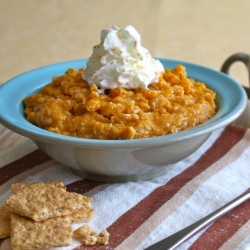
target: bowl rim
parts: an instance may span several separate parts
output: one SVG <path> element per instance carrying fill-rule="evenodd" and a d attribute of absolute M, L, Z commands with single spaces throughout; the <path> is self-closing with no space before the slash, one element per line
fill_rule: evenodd
<path fill-rule="evenodd" d="M 214 90 L 217 94 L 216 100 L 219 107 L 218 111 L 214 116 L 204 123 L 184 131 L 172 134 L 149 138 L 126 140 L 107 140 L 80 138 L 62 135 L 47 131 L 36 126 L 28 122 L 22 113 L 22 100 L 26 97 L 37 91 L 43 86 L 49 83 L 52 77 L 57 75 L 64 74 L 68 68 L 77 68 L 86 67 L 87 59 L 81 59 L 57 63 L 31 70 L 21 74 L 9 80 L 0 87 L 0 122 L 9 129 L 17 133 L 30 138 L 34 140 L 46 142 L 52 144 L 56 144 L 73 145 L 78 147 L 97 148 L 140 148 L 166 145 L 191 138 L 192 137 L 213 132 L 215 130 L 229 124 L 239 117 L 243 112 L 247 104 L 247 96 L 242 86 L 229 76 L 216 70 L 197 64 L 176 60 L 156 57 L 161 61 L 165 68 L 173 68 L 177 65 L 181 64 L 185 67 L 189 78 L 195 78 L 196 81 L 201 81 Z M 10 95 L 14 104 L 9 105 L 9 99 Z"/>

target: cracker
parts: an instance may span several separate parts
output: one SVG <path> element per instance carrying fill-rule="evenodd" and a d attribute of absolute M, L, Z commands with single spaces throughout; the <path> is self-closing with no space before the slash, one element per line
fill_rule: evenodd
<path fill-rule="evenodd" d="M 14 213 L 11 213 L 11 243 L 13 250 L 28 250 L 46 248 L 50 248 L 67 246 L 71 246 L 72 234 L 72 230 L 69 219 L 66 217 L 64 218 L 60 217 L 56 218 L 52 218 L 42 222 L 37 222 L 31 219 L 23 217 Z"/>
<path fill-rule="evenodd" d="M 10 212 L 6 207 L 2 206 L 1 208 L 0 206 L 0 239 L 4 239 L 5 238 L 10 237 L 11 232 L 10 225 Z"/>
<path fill-rule="evenodd" d="M 73 231 L 73 235 L 78 238 L 82 238 L 86 237 L 90 235 L 96 236 L 97 238 L 98 234 L 99 233 L 97 233 L 87 224 L 84 225 Z"/>
<path fill-rule="evenodd" d="M 107 230 L 105 228 L 98 236 L 97 244 L 101 245 L 105 245 L 109 243 L 109 234 Z"/>
<path fill-rule="evenodd" d="M 14 193 L 22 191 L 22 190 L 29 189 L 30 187 L 39 189 L 42 188 L 46 188 L 54 187 L 59 188 L 66 191 L 66 188 L 62 182 L 51 181 L 49 182 L 44 182 L 26 183 L 16 183 L 11 185 L 11 189 L 12 193 Z"/>
<path fill-rule="evenodd" d="M 71 192 L 67 192 L 63 189 L 54 186 L 50 184 L 45 183 L 44 185 L 29 185 L 28 188 L 21 188 L 19 192 L 16 188 L 13 188 L 14 192 L 5 201 L 5 205 L 10 211 L 26 217 L 31 218 L 36 221 L 42 221 L 50 218 L 67 215 L 71 214 L 74 210 L 82 208 L 87 206 L 91 207 L 92 198 L 83 196 L 83 195 Z"/>
<path fill-rule="evenodd" d="M 77 238 L 81 239 L 84 245 L 104 245 L 108 244 L 109 240 L 109 234 L 106 229 L 104 230 L 100 233 L 99 234 L 95 231 L 87 224 L 86 224 L 77 229 L 73 232 L 73 235 Z"/>

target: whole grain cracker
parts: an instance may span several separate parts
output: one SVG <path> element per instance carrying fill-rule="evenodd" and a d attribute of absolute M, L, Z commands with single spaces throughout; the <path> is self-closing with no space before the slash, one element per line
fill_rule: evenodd
<path fill-rule="evenodd" d="M 52 218 L 41 222 L 37 222 L 33 220 L 19 215 L 11 212 L 11 243 L 13 250 L 28 250 L 46 248 L 50 248 L 67 246 L 71 246 L 72 236 L 72 230 L 69 219 L 66 217 L 62 217 Z"/>
<path fill-rule="evenodd" d="M 104 245 L 108 244 L 109 240 L 109 234 L 106 229 L 104 230 L 100 233 L 98 233 L 91 228 L 87 223 L 86 225 L 84 225 L 74 231 L 73 230 L 73 235 L 77 238 L 81 239 L 81 240 L 84 245 Z"/>
<path fill-rule="evenodd" d="M 55 217 L 68 215 L 72 213 L 77 209 L 88 207 L 92 210 L 91 203 L 93 199 L 76 193 L 70 192 L 66 192 L 64 189 L 53 186 L 51 183 L 44 183 L 44 185 L 29 185 L 28 188 L 20 188 L 20 192 L 15 187 L 13 188 L 14 192 L 5 200 L 5 205 L 10 211 L 26 217 L 34 219 L 36 221 L 40 221 Z"/>
<path fill-rule="evenodd" d="M 5 238 L 10 237 L 11 232 L 10 225 L 11 220 L 10 219 L 10 212 L 5 206 L 1 206 L 0 209 L 0 239 L 4 239 Z"/>

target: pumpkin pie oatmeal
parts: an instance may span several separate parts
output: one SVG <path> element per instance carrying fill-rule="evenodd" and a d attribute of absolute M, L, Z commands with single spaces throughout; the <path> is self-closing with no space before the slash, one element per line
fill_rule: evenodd
<path fill-rule="evenodd" d="M 28 97 L 24 100 L 25 113 L 27 120 L 33 124 L 49 131 L 69 136 L 96 139 L 133 139 L 153 137 L 179 132 L 198 125 L 211 118 L 216 112 L 215 100 L 216 96 L 215 92 L 206 87 L 204 83 L 195 81 L 187 76 L 186 69 L 180 65 L 171 70 L 163 67 L 159 61 L 152 58 L 147 50 L 140 45 L 140 36 L 131 25 L 121 30 L 116 27 L 101 31 L 101 43 L 95 46 L 86 68 L 76 69 L 70 69 L 63 75 L 53 77 L 52 82 L 44 87 L 39 93 Z"/>

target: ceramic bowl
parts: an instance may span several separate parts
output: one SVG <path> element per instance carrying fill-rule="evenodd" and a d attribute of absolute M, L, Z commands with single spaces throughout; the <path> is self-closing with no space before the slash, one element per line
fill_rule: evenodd
<path fill-rule="evenodd" d="M 191 154 L 201 146 L 207 139 L 213 131 L 229 124 L 239 117 L 246 107 L 247 99 L 246 95 L 242 87 L 230 77 L 223 73 L 202 66 L 180 61 L 164 59 L 160 59 L 164 66 L 171 69 L 180 64 L 185 65 L 188 76 L 198 81 L 205 82 L 208 87 L 214 90 L 217 94 L 216 102 L 218 107 L 218 111 L 215 116 L 204 123 L 191 129 L 173 134 L 151 138 L 127 140 L 109 140 L 87 139 L 65 136 L 47 131 L 33 125 L 26 120 L 23 113 L 23 109 L 22 100 L 26 97 L 39 91 L 42 87 L 50 82 L 53 76 L 62 75 L 69 68 L 80 68 L 86 66 L 86 60 L 78 60 L 51 65 L 33 70 L 20 75 L 8 81 L 0 87 L 0 122 L 9 129 L 19 134 L 30 138 L 36 143 L 39 148 L 51 157 L 65 166 L 69 167 L 76 173 L 84 178 L 96 181 L 105 182 L 114 182 L 141 181 L 151 179 L 167 173 L 174 165 L 173 163 L 180 161 Z"/>

